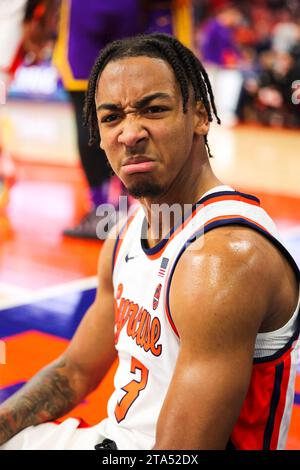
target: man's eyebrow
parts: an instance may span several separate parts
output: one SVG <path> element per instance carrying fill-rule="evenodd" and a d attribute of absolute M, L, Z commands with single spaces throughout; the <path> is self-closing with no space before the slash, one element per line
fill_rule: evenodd
<path fill-rule="evenodd" d="M 146 96 L 140 100 L 135 103 L 135 107 L 138 109 L 140 109 L 144 107 L 150 103 L 152 101 L 159 98 L 164 99 L 171 99 L 171 97 L 169 94 L 162 92 L 158 92 Z"/>
<path fill-rule="evenodd" d="M 110 103 L 104 103 L 98 106 L 97 105 L 96 111 L 103 110 L 119 111 L 121 109 L 118 105 Z"/>
<path fill-rule="evenodd" d="M 169 101 L 172 97 L 168 94 L 163 92 L 158 92 L 146 96 L 136 102 L 134 106 L 137 109 L 141 109 L 147 105 L 152 101 L 159 98 L 164 99 L 169 99 Z M 122 108 L 118 105 L 111 103 L 103 103 L 96 107 L 97 111 L 101 110 L 120 111 Z"/>

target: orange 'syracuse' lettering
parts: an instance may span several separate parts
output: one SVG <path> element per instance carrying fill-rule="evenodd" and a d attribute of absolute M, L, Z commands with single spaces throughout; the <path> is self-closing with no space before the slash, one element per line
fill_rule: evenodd
<path fill-rule="evenodd" d="M 161 344 L 157 344 L 161 334 L 161 325 L 160 320 L 156 317 L 152 318 L 149 312 L 145 309 L 132 301 L 123 297 L 115 300 L 115 341 L 117 344 L 120 333 L 126 324 L 126 329 L 127 335 L 135 341 L 137 345 L 144 349 L 146 352 L 151 351 L 152 355 L 159 356 L 163 350 Z"/>

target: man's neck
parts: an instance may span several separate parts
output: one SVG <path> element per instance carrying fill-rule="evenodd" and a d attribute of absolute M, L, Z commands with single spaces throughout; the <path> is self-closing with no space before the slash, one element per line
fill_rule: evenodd
<path fill-rule="evenodd" d="M 141 203 L 145 212 L 148 223 L 147 239 L 149 248 L 153 247 L 166 236 L 173 227 L 183 222 L 185 214 L 188 214 L 193 204 L 200 200 L 201 196 L 214 187 L 224 184 L 214 175 L 208 161 L 201 165 L 201 168 L 196 171 L 190 171 L 188 175 L 179 175 L 178 179 L 173 183 L 166 193 L 156 198 L 142 198 Z"/>

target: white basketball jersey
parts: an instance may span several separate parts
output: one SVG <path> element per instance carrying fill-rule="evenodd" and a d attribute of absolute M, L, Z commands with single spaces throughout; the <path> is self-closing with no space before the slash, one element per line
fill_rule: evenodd
<path fill-rule="evenodd" d="M 190 244 L 205 233 L 217 227 L 236 224 L 255 229 L 273 242 L 290 261 L 298 276 L 299 271 L 291 256 L 282 244 L 273 221 L 261 207 L 256 197 L 238 192 L 227 186 L 220 186 L 206 193 L 186 216 L 183 224 L 171 230 L 168 236 L 153 248 L 149 249 L 141 237 L 148 224 L 142 207 L 130 218 L 120 233 L 115 248 L 113 278 L 115 297 L 115 340 L 119 358 L 119 363 L 114 382 L 115 390 L 108 403 L 108 418 L 101 424 L 105 434 L 116 442 L 119 449 L 151 449 L 155 442 L 156 425 L 175 367 L 180 345 L 180 340 L 169 307 L 169 293 L 173 275 L 181 255 Z M 275 448 L 284 445 L 291 411 L 295 377 L 299 315 L 296 311 L 289 323 L 288 335 L 280 349 L 269 353 L 272 334 L 258 335 L 253 364 L 253 376 L 241 415 L 243 427 L 238 422 L 232 435 L 230 445 L 236 448 Z M 268 366 L 268 376 L 271 386 L 265 393 L 263 403 L 259 402 L 261 374 L 264 374 L 262 364 Z M 246 402 L 253 405 L 249 418 L 249 407 Z M 278 363 L 284 364 L 278 373 Z M 275 404 L 274 392 L 279 396 Z M 282 337 L 278 329 L 278 338 Z M 270 365 L 274 367 L 270 374 Z"/>

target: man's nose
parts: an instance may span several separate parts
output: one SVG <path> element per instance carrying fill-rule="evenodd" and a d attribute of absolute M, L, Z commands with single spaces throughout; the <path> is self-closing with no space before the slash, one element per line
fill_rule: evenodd
<path fill-rule="evenodd" d="M 125 145 L 127 147 L 133 147 L 144 140 L 148 138 L 148 133 L 146 129 L 139 123 L 137 119 L 133 118 L 127 118 L 126 122 L 124 122 L 123 127 L 118 137 L 118 142 Z"/>

